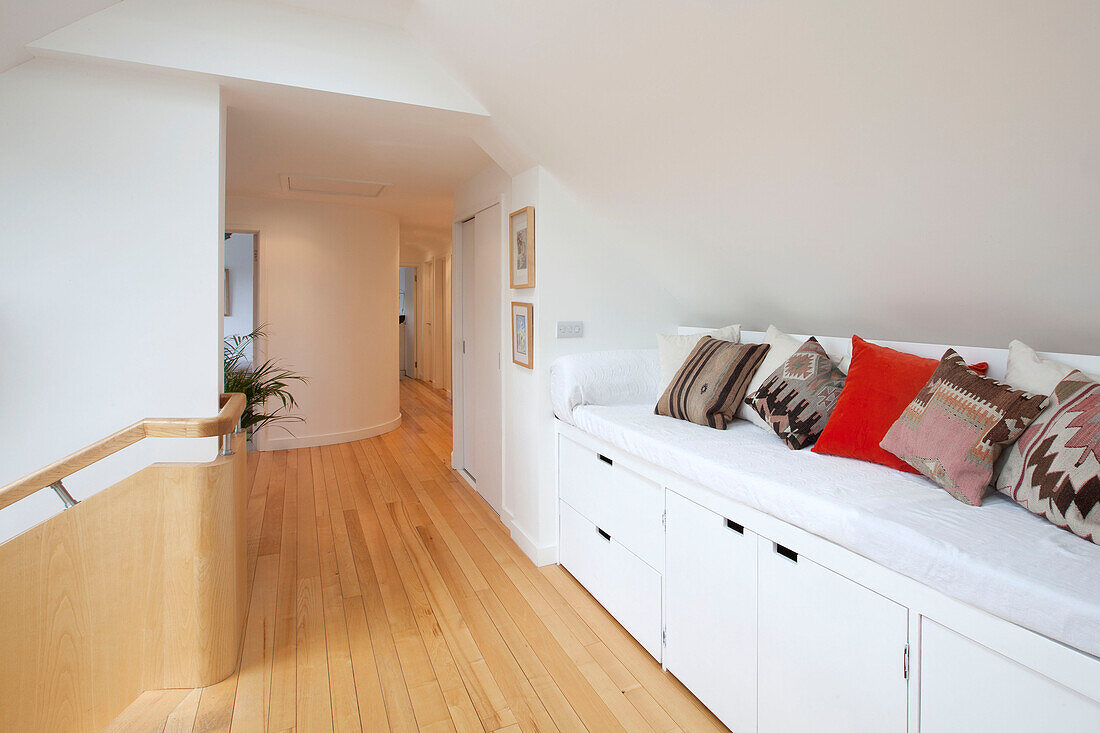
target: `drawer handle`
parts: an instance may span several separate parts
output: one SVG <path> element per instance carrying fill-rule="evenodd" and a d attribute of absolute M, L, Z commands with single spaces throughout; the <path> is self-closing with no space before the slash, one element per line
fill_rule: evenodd
<path fill-rule="evenodd" d="M 598 526 L 596 529 L 598 534 L 606 541 L 610 542 L 611 538 L 610 534 L 601 529 Z"/>
<path fill-rule="evenodd" d="M 739 534 L 744 534 L 744 526 L 731 520 L 726 517 L 725 522 L 727 528 Z"/>
<path fill-rule="evenodd" d="M 798 559 L 798 554 L 794 551 L 782 545 L 775 543 L 774 546 L 776 553 L 788 559 L 793 562 L 797 563 Z"/>
<path fill-rule="evenodd" d="M 602 454 L 597 454 L 599 460 L 609 465 L 613 465 L 613 460 Z"/>

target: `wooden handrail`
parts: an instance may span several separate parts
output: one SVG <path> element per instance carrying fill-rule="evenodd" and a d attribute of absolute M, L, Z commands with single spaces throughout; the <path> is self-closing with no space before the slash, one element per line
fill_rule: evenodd
<path fill-rule="evenodd" d="M 0 488 L 0 509 L 4 508 L 147 437 L 199 438 L 225 435 L 234 432 L 246 405 L 245 396 L 239 392 L 220 395 L 220 410 L 217 416 L 209 418 L 145 418 L 66 457 L 35 471 Z"/>

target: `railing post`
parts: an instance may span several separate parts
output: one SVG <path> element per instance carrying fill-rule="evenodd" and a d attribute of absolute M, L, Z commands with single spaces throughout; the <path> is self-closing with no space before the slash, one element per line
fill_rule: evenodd
<path fill-rule="evenodd" d="M 232 449 L 232 436 L 238 433 L 242 432 L 241 423 L 243 415 L 237 419 L 235 429 L 232 433 L 228 433 L 221 436 L 220 437 L 222 444 L 220 455 L 225 456 L 235 455 Z"/>
<path fill-rule="evenodd" d="M 69 492 L 64 486 L 61 480 L 57 480 L 49 486 L 51 487 L 62 501 L 66 509 L 75 506 L 78 502 Z"/>

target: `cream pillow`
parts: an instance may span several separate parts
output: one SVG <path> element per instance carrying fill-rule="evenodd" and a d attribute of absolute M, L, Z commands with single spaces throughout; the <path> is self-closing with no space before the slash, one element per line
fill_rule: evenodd
<path fill-rule="evenodd" d="M 658 396 L 662 395 L 679 369 L 703 336 L 708 335 L 716 339 L 736 343 L 740 343 L 740 323 L 722 328 L 703 331 L 691 334 L 679 335 L 657 334 L 660 372 L 660 380 Z"/>
<path fill-rule="evenodd" d="M 1009 345 L 1009 350 L 1005 382 L 1014 387 L 1036 394 L 1050 395 L 1054 389 L 1074 368 L 1056 361 L 1039 356 L 1035 350 L 1018 340 L 1013 340 Z M 1085 373 L 1090 379 L 1100 382 L 1100 376 Z"/>
<path fill-rule="evenodd" d="M 793 337 L 779 330 L 771 324 L 767 329 L 762 343 L 768 344 L 770 347 L 763 361 L 750 381 L 746 393 L 747 398 L 753 396 L 767 378 L 802 346 L 804 341 Z M 736 417 L 746 420 L 761 428 L 771 432 L 772 428 L 750 407 L 743 403 L 738 409 Z"/>

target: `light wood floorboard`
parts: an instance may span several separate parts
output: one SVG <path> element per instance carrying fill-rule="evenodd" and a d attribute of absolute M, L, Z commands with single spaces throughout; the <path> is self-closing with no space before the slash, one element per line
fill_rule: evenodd
<path fill-rule="evenodd" d="M 444 394 L 421 382 L 402 380 L 403 426 L 377 438 L 339 445 L 249 455 L 248 550 L 249 609 L 236 674 L 206 689 L 146 692 L 112 724 L 112 730 L 141 731 L 418 731 L 722 731 L 726 729 L 674 678 L 666 673 L 568 573 L 558 566 L 535 568 L 488 505 L 449 466 L 452 406 Z"/>

